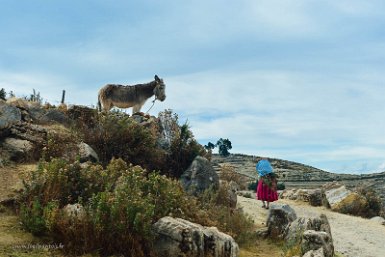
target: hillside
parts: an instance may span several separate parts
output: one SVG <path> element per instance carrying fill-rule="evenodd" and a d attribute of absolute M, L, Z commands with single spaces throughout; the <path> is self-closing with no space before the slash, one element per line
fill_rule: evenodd
<path fill-rule="evenodd" d="M 275 171 L 279 176 L 279 180 L 285 183 L 286 188 L 318 188 L 325 183 L 333 181 L 338 181 L 344 184 L 349 188 L 352 188 L 361 185 L 373 187 L 385 203 L 385 172 L 379 173 L 357 175 L 347 174 L 338 174 L 324 171 L 320 169 L 310 166 L 295 162 L 272 158 L 268 158 L 272 165 Z M 262 157 L 239 154 L 232 154 L 227 157 L 222 157 L 217 154 L 213 154 L 211 161 L 215 169 L 219 172 L 221 165 L 228 164 L 235 168 L 236 172 L 252 179 L 256 179 L 255 165 Z"/>

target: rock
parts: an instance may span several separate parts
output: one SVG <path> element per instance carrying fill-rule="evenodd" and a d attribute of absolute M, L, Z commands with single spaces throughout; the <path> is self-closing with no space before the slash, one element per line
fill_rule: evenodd
<path fill-rule="evenodd" d="M 385 225 L 385 219 L 383 217 L 377 216 L 370 219 L 370 221 L 372 221 L 381 225 Z"/>
<path fill-rule="evenodd" d="M 323 200 L 325 197 L 323 191 L 320 189 L 316 189 L 309 192 L 309 201 L 310 205 L 315 206 L 322 206 L 323 204 Z"/>
<path fill-rule="evenodd" d="M 311 250 L 304 254 L 302 257 L 325 257 L 324 251 L 323 248 L 318 248 L 320 249 L 313 251 L 315 250 Z"/>
<path fill-rule="evenodd" d="M 236 182 L 232 181 L 230 181 L 228 189 L 228 195 L 230 208 L 236 208 L 237 204 L 237 191 L 239 190 L 239 186 Z"/>
<path fill-rule="evenodd" d="M 289 205 L 285 204 L 271 204 L 267 219 L 268 233 L 272 238 L 284 238 L 285 236 L 285 232 L 290 223 L 294 221 L 297 217 L 296 213 L 295 212 Z"/>
<path fill-rule="evenodd" d="M 309 197 L 313 190 L 307 189 L 290 189 L 288 190 L 284 190 L 281 195 L 281 198 L 285 199 L 296 200 L 307 202 L 309 202 Z"/>
<path fill-rule="evenodd" d="M 349 194 L 340 201 L 336 203 L 332 206 L 332 210 L 338 212 L 346 214 L 349 214 L 357 216 L 364 216 L 367 212 L 368 207 L 368 203 L 365 197 L 358 194 L 354 192 L 350 192 Z"/>
<path fill-rule="evenodd" d="M 255 231 L 258 238 L 259 237 L 266 238 L 268 235 L 268 229 L 267 227 L 263 227 L 261 228 L 260 228 Z"/>
<path fill-rule="evenodd" d="M 56 122 L 62 124 L 69 124 L 70 122 L 69 118 L 61 111 L 60 111 L 56 109 L 49 109 L 40 119 L 41 122 L 46 123 Z"/>
<path fill-rule="evenodd" d="M 26 140 L 11 138 L 6 138 L 3 143 L 2 145 L 3 149 L 8 154 L 8 158 L 12 161 L 19 162 L 28 160 L 32 158 L 33 156 L 33 152 L 34 148 L 31 142 Z"/>
<path fill-rule="evenodd" d="M 78 144 L 80 160 L 81 164 L 82 163 L 89 161 L 94 162 L 99 162 L 99 158 L 96 152 L 87 144 L 83 142 L 82 142 Z"/>
<path fill-rule="evenodd" d="M 75 203 L 77 204 L 68 204 L 64 207 L 62 208 L 62 212 L 63 216 L 62 219 L 67 222 L 72 223 L 77 221 L 81 221 L 85 217 L 86 213 L 84 208 L 81 204 Z"/>
<path fill-rule="evenodd" d="M 185 191 L 190 193 L 196 195 L 211 187 L 215 189 L 219 188 L 219 178 L 217 174 L 211 164 L 205 157 L 197 156 L 194 160 L 190 166 L 181 176 L 180 180 Z"/>
<path fill-rule="evenodd" d="M 320 249 L 318 248 L 323 248 L 323 252 L 325 257 L 333 257 L 334 255 L 334 248 L 332 240 L 330 236 L 327 232 L 321 231 L 308 230 L 303 233 L 301 247 L 302 253 L 306 253 L 310 251 L 316 251 Z"/>
<path fill-rule="evenodd" d="M 187 221 L 179 218 L 163 217 L 152 226 L 155 233 L 155 240 L 154 247 L 159 256 L 175 257 L 182 256 L 223 256 L 234 257 L 238 256 L 239 249 L 237 244 L 232 237 L 221 232 L 216 227 L 204 227 L 198 224 Z"/>
<path fill-rule="evenodd" d="M 171 111 L 163 111 L 165 112 L 160 112 L 158 116 L 159 120 L 160 136 L 158 140 L 158 145 L 163 149 L 168 150 L 170 147 L 172 142 L 179 132 L 179 127 L 176 120 L 173 116 Z"/>
<path fill-rule="evenodd" d="M 352 193 L 353 192 L 349 190 L 344 186 L 340 186 L 335 188 L 327 189 L 325 191 L 325 196 L 328 203 L 331 209 L 334 210 L 336 206 L 337 205 Z"/>
<path fill-rule="evenodd" d="M 11 126 L 20 122 L 22 117 L 21 116 L 21 111 L 17 108 L 13 106 L 8 105 L 3 102 L 0 102 L 0 132 L 5 129 L 9 129 Z M 1 137 L 1 133 L 0 135 Z"/>
<path fill-rule="evenodd" d="M 285 241 L 290 245 L 296 244 L 300 242 L 303 233 L 307 230 L 322 231 L 327 233 L 330 237 L 332 240 L 331 230 L 330 225 L 326 216 L 326 215 L 322 214 L 318 217 L 300 217 L 295 220 L 291 223 L 289 225 L 285 233 L 286 237 L 285 236 Z"/>

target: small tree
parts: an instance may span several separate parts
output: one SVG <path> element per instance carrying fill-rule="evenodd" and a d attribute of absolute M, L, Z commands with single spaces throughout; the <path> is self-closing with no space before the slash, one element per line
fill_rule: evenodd
<path fill-rule="evenodd" d="M 3 87 L 0 91 L 0 99 L 2 100 L 6 100 L 6 93 L 4 88 Z"/>
<path fill-rule="evenodd" d="M 229 151 L 228 150 L 232 149 L 232 145 L 230 140 L 228 139 L 226 139 L 220 138 L 214 146 L 214 144 L 210 142 L 206 145 L 204 146 L 206 150 L 210 151 L 216 147 L 218 147 L 218 152 L 220 156 L 226 157 L 230 155 Z"/>
<path fill-rule="evenodd" d="M 226 157 L 230 155 L 229 151 L 228 150 L 232 149 L 231 141 L 228 139 L 224 139 L 220 138 L 217 142 L 218 150 L 220 155 L 224 157 Z"/>

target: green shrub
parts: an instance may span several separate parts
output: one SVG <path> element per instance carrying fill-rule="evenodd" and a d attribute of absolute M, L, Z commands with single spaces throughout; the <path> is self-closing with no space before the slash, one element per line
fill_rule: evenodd
<path fill-rule="evenodd" d="M 256 191 L 257 190 L 258 180 L 256 181 L 254 183 L 254 181 L 250 183 L 249 182 L 248 189 L 249 190 Z"/>
<path fill-rule="evenodd" d="M 277 190 L 285 190 L 286 187 L 284 183 L 282 182 L 278 182 L 277 185 Z"/>
<path fill-rule="evenodd" d="M 244 213 L 243 213 L 242 209 L 234 209 L 229 207 L 229 200 L 227 196 L 227 188 L 221 185 L 218 191 L 211 189 L 209 189 L 203 192 L 199 197 L 199 203 L 200 209 L 204 211 L 211 219 L 211 224 L 204 224 L 210 226 L 216 226 L 219 230 L 232 236 L 239 245 L 242 246 L 249 245 L 257 240 L 255 230 L 255 226 L 252 218 Z M 205 223 L 205 221 L 200 221 L 201 224 Z"/>
<path fill-rule="evenodd" d="M 2 100 L 6 100 L 6 93 L 4 88 L 1 88 L 0 93 L 0 99 Z"/>
<path fill-rule="evenodd" d="M 100 114 L 98 122 L 95 126 L 91 127 L 78 125 L 77 129 L 80 131 L 79 136 L 97 152 L 100 160 L 105 165 L 107 165 L 113 157 L 122 159 L 127 162 L 131 163 L 135 165 L 139 165 L 149 170 L 154 170 L 159 168 L 159 163 L 165 159 L 165 152 L 156 147 L 156 143 L 157 137 L 147 128 L 139 124 L 131 118 L 127 116 L 122 117 L 114 113 L 109 113 L 105 114 Z"/>
<path fill-rule="evenodd" d="M 20 210 L 20 215 L 21 221 L 24 227 L 33 234 L 36 235 L 41 235 L 45 233 L 46 231 L 46 226 L 43 214 L 44 209 L 40 202 L 40 201 L 36 196 L 35 198 L 29 205 L 25 204 L 22 204 Z"/>
<path fill-rule="evenodd" d="M 129 165 L 120 159 L 113 159 L 104 170 L 102 166 L 94 164 L 84 168 L 77 162 L 71 164 L 63 160 L 54 159 L 49 162 L 41 162 L 37 170 L 33 172 L 29 183 L 25 182 L 26 189 L 20 198 L 21 207 L 20 216 L 22 223 L 27 230 L 37 235 L 48 233 L 59 242 L 67 246 L 65 250 L 76 254 L 97 251 L 104 255 L 132 252 L 132 256 L 146 256 L 151 255 L 151 225 L 160 218 L 169 215 L 193 220 L 198 216 L 197 212 L 189 212 L 196 202 L 187 197 L 179 182 L 168 178 L 156 172 L 150 173 L 138 166 Z M 59 209 L 67 204 L 71 204 L 79 202 L 84 206 L 86 214 L 80 221 L 69 221 Z"/>
<path fill-rule="evenodd" d="M 205 156 L 207 153 L 203 146 L 198 143 L 195 139 L 187 123 L 179 127 L 179 132 L 176 136 L 172 142 L 170 149 L 170 154 L 168 154 L 162 170 L 168 175 L 175 178 L 179 178 L 197 156 Z"/>

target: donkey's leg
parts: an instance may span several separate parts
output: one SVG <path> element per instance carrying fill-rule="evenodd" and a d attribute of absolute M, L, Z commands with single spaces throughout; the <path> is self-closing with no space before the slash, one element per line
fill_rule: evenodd
<path fill-rule="evenodd" d="M 137 104 L 133 106 L 132 114 L 134 114 L 140 112 L 142 105 L 143 107 L 144 102 Z"/>
<path fill-rule="evenodd" d="M 111 101 L 107 101 L 103 103 L 102 102 L 103 110 L 106 112 L 110 111 L 113 106 L 113 103 Z"/>

